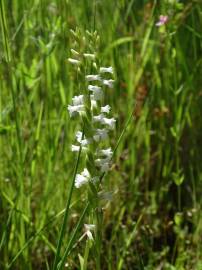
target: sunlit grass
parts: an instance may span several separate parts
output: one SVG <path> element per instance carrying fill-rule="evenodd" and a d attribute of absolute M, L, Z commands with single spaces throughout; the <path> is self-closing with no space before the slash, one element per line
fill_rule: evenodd
<path fill-rule="evenodd" d="M 201 58 L 202 30 L 201 0 L 185 1 L 86 1 L 31 1 L 12 1 L 0 0 L 1 31 L 0 40 L 0 147 L 1 151 L 0 162 L 0 269 L 52 269 L 67 197 L 77 159 L 70 149 L 74 136 L 76 124 L 70 121 L 66 107 L 71 101 L 77 87 L 75 75 L 67 61 L 71 47 L 70 30 L 78 27 L 83 31 L 96 29 L 101 37 L 100 54 L 103 64 L 115 66 L 116 89 L 104 98 L 112 106 L 117 122 L 117 129 L 110 137 L 110 143 L 115 148 L 121 135 L 120 145 L 116 150 L 111 170 L 105 180 L 105 189 L 113 194 L 112 201 L 103 205 L 103 235 L 101 259 L 102 269 L 196 269 L 201 270 L 201 238 L 202 222 L 200 209 L 201 205 L 202 177 L 201 168 L 201 135 L 202 131 L 201 112 L 202 105 L 201 94 L 202 62 Z M 61 254 L 64 254 L 68 242 L 72 246 L 67 261 L 70 269 L 80 269 L 79 257 L 85 257 L 85 241 L 78 241 L 84 231 L 82 225 L 78 229 L 78 233 L 74 235 L 76 225 L 81 218 L 86 206 L 82 192 L 74 190 L 70 206 L 68 223 L 65 229 Z M 90 248 L 88 256 L 87 269 L 96 269 L 94 250 Z M 168 15 L 168 20 L 164 26 L 159 27 L 155 26 L 161 14 Z"/>

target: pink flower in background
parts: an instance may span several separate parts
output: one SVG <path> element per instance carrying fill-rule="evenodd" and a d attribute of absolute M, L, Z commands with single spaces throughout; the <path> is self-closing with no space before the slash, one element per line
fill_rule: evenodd
<path fill-rule="evenodd" d="M 168 16 L 167 15 L 163 16 L 165 15 L 160 15 L 159 20 L 155 25 L 158 26 L 158 27 L 166 24 L 168 20 Z"/>

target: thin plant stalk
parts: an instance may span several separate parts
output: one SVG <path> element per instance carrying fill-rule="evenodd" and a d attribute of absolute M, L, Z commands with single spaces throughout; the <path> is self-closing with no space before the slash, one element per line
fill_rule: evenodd
<path fill-rule="evenodd" d="M 80 218 L 72 235 L 66 248 L 63 256 L 60 262 L 59 263 L 57 268 L 53 268 L 53 269 L 61 270 L 65 263 L 65 261 L 71 250 L 71 246 L 72 247 L 77 233 L 79 228 L 80 228 L 82 222 L 90 206 L 90 202 L 88 202 Z M 121 133 L 119 137 L 116 145 L 113 152 L 113 157 L 115 153 L 130 123 L 133 118 L 133 111 L 132 111 L 127 120 Z M 100 178 L 100 182 L 101 182 L 106 173 L 103 173 Z M 96 263 L 97 269 L 101 269 L 99 268 L 100 262 L 99 264 L 97 260 Z"/>
<path fill-rule="evenodd" d="M 16 145 L 18 156 L 17 154 L 19 161 L 18 163 L 19 169 L 18 177 L 19 181 L 19 188 L 17 188 L 16 202 L 16 206 L 18 203 L 19 207 L 19 208 L 23 209 L 24 206 L 25 208 L 25 203 L 23 199 L 24 194 L 24 190 L 23 175 L 24 174 L 23 153 L 22 145 L 21 130 L 17 108 L 17 98 L 15 88 L 16 79 L 15 76 L 12 71 L 13 69 L 13 60 L 11 56 L 11 51 L 9 45 L 9 38 L 7 25 L 5 9 L 4 4 L 4 0 L 0 1 L 0 19 L 2 31 L 3 41 L 5 53 L 5 57 L 7 65 L 7 69 L 9 81 L 9 89 L 11 94 L 14 116 L 15 123 L 16 137 Z M 23 219 L 21 219 L 19 223 L 20 229 L 20 244 L 23 246 L 26 240 L 25 231 L 25 225 Z"/>
<path fill-rule="evenodd" d="M 84 256 L 84 261 L 82 270 L 87 270 L 87 263 L 89 254 L 90 246 L 91 245 L 90 240 L 87 240 L 86 243 L 85 251 Z"/>
<path fill-rule="evenodd" d="M 42 231 L 52 223 L 56 220 L 55 219 L 60 217 L 65 211 L 65 209 L 59 212 L 59 213 L 55 215 L 51 218 L 49 220 L 43 227 L 36 231 L 36 233 L 30 237 L 24 245 L 17 253 L 15 256 L 8 265 L 6 269 L 10 269 L 13 265 L 14 263 L 22 253 L 33 241 L 36 237 L 41 235 Z"/>
<path fill-rule="evenodd" d="M 63 256 L 56 269 L 59 270 L 63 269 L 63 267 L 65 263 L 65 261 L 70 252 L 73 245 L 78 231 L 83 222 L 84 218 L 86 214 L 89 209 L 90 205 L 90 202 L 88 202 L 85 207 L 81 216 L 74 230 L 70 239 L 66 248 Z"/>
<path fill-rule="evenodd" d="M 80 147 L 78 155 L 74 172 L 72 180 L 70 186 L 70 190 L 68 195 L 66 204 L 64 217 L 63 219 L 63 223 L 61 229 L 57 246 L 55 258 L 53 266 L 53 270 L 55 270 L 57 269 L 57 265 L 60 254 L 62 243 L 63 238 L 65 233 L 65 229 L 67 222 L 69 213 L 69 209 L 73 192 L 74 187 L 75 179 L 77 172 L 80 158 L 81 154 L 81 147 Z"/>

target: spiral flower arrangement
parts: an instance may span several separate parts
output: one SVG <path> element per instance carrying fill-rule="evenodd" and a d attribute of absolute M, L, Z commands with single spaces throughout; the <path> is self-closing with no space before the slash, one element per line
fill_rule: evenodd
<path fill-rule="evenodd" d="M 72 58 L 68 58 L 69 63 L 76 66 L 78 71 L 83 75 L 87 89 L 84 89 L 82 93 L 72 98 L 72 104 L 68 106 L 69 115 L 73 118 L 78 115 L 81 117 L 83 125 L 83 131 L 77 131 L 75 136 L 76 138 L 76 144 L 72 144 L 71 150 L 74 152 L 79 152 L 81 147 L 81 151 L 86 157 L 86 166 L 83 171 L 76 175 L 75 183 L 75 187 L 79 188 L 88 183 L 97 184 L 101 175 L 109 170 L 112 156 L 112 151 L 110 147 L 103 147 L 104 143 L 107 139 L 111 130 L 115 128 L 116 121 L 113 117 L 109 117 L 112 108 L 107 104 L 103 104 L 104 94 L 108 89 L 106 88 L 113 88 L 114 80 L 108 77 L 113 74 L 113 67 L 99 67 L 96 55 L 96 52 L 91 53 L 81 53 L 72 48 L 71 50 Z M 85 66 L 87 61 L 91 61 L 90 66 L 97 72 L 94 74 L 85 74 Z M 96 32 L 90 36 L 95 39 L 99 39 Z"/>

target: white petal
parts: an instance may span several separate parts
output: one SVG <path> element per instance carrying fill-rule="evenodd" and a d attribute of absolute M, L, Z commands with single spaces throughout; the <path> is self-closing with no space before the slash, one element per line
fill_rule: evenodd
<path fill-rule="evenodd" d="M 67 109 L 68 109 L 70 116 L 71 117 L 77 114 L 77 113 L 81 113 L 84 112 L 84 105 L 75 105 L 77 106 L 68 105 Z"/>
<path fill-rule="evenodd" d="M 80 148 L 80 146 L 72 145 L 71 148 L 72 152 L 79 152 Z"/>
<path fill-rule="evenodd" d="M 109 126 L 110 129 L 114 129 L 115 127 L 116 120 L 114 118 L 108 119 L 110 118 L 103 118 L 103 123 Z"/>
<path fill-rule="evenodd" d="M 101 172 L 107 172 L 108 171 L 110 167 L 109 162 L 109 158 L 105 158 L 103 159 L 96 159 L 95 162 L 96 166 L 100 167 Z"/>
<path fill-rule="evenodd" d="M 85 53 L 84 52 L 84 57 L 89 59 L 94 60 L 95 58 L 95 54 Z"/>
<path fill-rule="evenodd" d="M 102 155 L 106 156 L 107 158 L 111 159 L 113 153 L 111 148 L 107 148 L 109 149 L 103 149 L 99 151 L 99 154 Z"/>
<path fill-rule="evenodd" d="M 93 137 L 96 142 L 98 142 L 100 140 L 100 136 L 98 135 L 94 135 Z"/>
<path fill-rule="evenodd" d="M 72 64 L 76 65 L 80 65 L 81 63 L 81 61 L 75 59 L 69 58 L 68 57 L 68 61 Z"/>
<path fill-rule="evenodd" d="M 102 164 L 101 168 L 101 172 L 105 172 L 109 171 L 110 168 L 109 163 L 106 163 Z"/>
<path fill-rule="evenodd" d="M 76 136 L 77 141 L 80 143 L 81 143 L 82 137 L 82 132 L 81 131 L 77 131 Z"/>
<path fill-rule="evenodd" d="M 101 79 L 100 75 L 86 75 L 86 80 L 89 81 L 100 81 Z"/>
<path fill-rule="evenodd" d="M 80 146 L 74 145 L 72 145 L 71 148 L 72 152 L 79 152 L 80 148 Z M 83 145 L 81 150 L 82 152 L 87 150 L 88 149 L 84 146 Z"/>
<path fill-rule="evenodd" d="M 82 146 L 82 147 L 86 147 L 85 146 L 90 144 L 91 143 L 91 139 L 84 139 L 80 141 L 80 142 Z"/>
<path fill-rule="evenodd" d="M 103 107 L 101 107 L 101 112 L 104 113 L 109 113 L 111 109 L 112 108 L 108 105 L 107 105 Z"/>
<path fill-rule="evenodd" d="M 95 230 L 95 225 L 93 224 L 84 224 L 84 226 L 86 233 L 87 237 L 91 240 L 95 240 L 93 238 L 92 232 L 90 232 Z"/>
<path fill-rule="evenodd" d="M 86 232 L 87 237 L 91 240 L 93 241 L 94 239 L 92 234 L 88 229 Z"/>
<path fill-rule="evenodd" d="M 110 80 L 112 79 L 108 80 L 104 80 L 102 81 L 103 85 L 105 85 L 109 87 L 109 88 L 113 88 L 113 86 L 114 80 Z"/>
<path fill-rule="evenodd" d="M 84 95 L 80 95 L 78 96 L 74 96 L 72 99 L 73 105 L 77 106 L 78 105 L 83 105 L 84 103 Z"/>
<path fill-rule="evenodd" d="M 80 188 L 80 187 L 88 182 L 88 178 L 87 178 L 84 176 L 80 174 L 77 174 L 75 180 L 75 186 L 76 188 Z"/>
<path fill-rule="evenodd" d="M 67 109 L 68 109 L 70 116 L 71 117 L 77 114 L 77 111 L 75 111 L 74 106 L 70 105 L 68 105 Z"/>
<path fill-rule="evenodd" d="M 90 175 L 90 174 L 88 170 L 86 169 L 88 168 L 84 168 L 83 172 L 81 173 L 84 177 L 88 177 L 89 179 Z"/>
<path fill-rule="evenodd" d="M 92 92 L 96 91 L 100 91 L 101 89 L 102 88 L 97 86 L 91 85 L 89 85 L 88 88 L 89 91 L 94 91 Z"/>
<path fill-rule="evenodd" d="M 100 67 L 100 73 L 109 73 L 113 74 L 113 68 L 111 67 Z"/>
<path fill-rule="evenodd" d="M 81 174 L 77 174 L 75 180 L 75 186 L 76 188 L 80 188 L 80 187 L 88 182 L 90 178 L 90 175 L 87 169 L 85 167 L 82 173 L 81 171 Z"/>
<path fill-rule="evenodd" d="M 101 140 L 105 140 L 108 136 L 108 130 L 106 129 L 97 129 L 94 136 L 93 137 L 96 142 L 100 141 Z"/>
<path fill-rule="evenodd" d="M 98 101 L 96 100 L 101 100 L 103 97 L 103 92 L 100 87 L 96 88 L 93 89 L 95 90 L 90 90 L 94 92 L 93 93 L 90 97 L 91 97 L 91 100 Z"/>
<path fill-rule="evenodd" d="M 94 122 L 98 122 L 102 123 L 103 121 L 104 115 L 100 114 L 101 115 L 93 116 L 93 120 Z"/>

